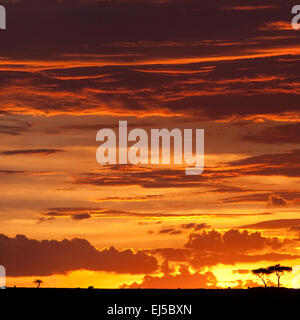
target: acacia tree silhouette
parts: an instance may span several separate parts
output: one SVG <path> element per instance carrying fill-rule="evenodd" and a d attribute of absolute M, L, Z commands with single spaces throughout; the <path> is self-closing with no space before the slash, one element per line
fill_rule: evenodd
<path fill-rule="evenodd" d="M 291 272 L 292 270 L 292 268 L 287 266 L 280 266 L 280 264 L 279 264 L 272 266 L 268 267 L 268 270 L 272 272 L 270 273 L 275 273 L 277 277 L 277 281 L 278 289 L 280 286 L 280 279 L 282 275 L 286 272 Z"/>
<path fill-rule="evenodd" d="M 272 271 L 267 268 L 260 268 L 252 270 L 252 273 L 259 277 L 262 281 L 265 287 L 265 288 L 269 285 L 267 284 L 271 281 L 268 279 L 268 275 L 272 274 L 274 272 Z"/>
<path fill-rule="evenodd" d="M 35 285 L 36 283 L 38 289 L 40 286 L 43 282 L 42 280 L 38 279 L 37 278 L 34 282 Z"/>
<path fill-rule="evenodd" d="M 265 287 L 267 287 L 267 286 L 270 281 L 267 276 L 273 274 L 274 272 L 277 278 L 277 285 L 279 289 L 280 287 L 280 279 L 282 275 L 286 272 L 291 272 L 292 270 L 292 268 L 287 266 L 280 266 L 280 264 L 276 264 L 278 265 L 271 266 L 267 268 L 261 268 L 252 270 L 252 273 L 258 276 L 262 281 Z"/>

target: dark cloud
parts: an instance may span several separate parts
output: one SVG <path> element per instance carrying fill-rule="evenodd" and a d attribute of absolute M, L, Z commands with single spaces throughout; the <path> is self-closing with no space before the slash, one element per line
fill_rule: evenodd
<path fill-rule="evenodd" d="M 64 131 L 67 130 L 85 131 L 89 130 L 96 131 L 103 129 L 109 128 L 110 129 L 119 129 L 119 123 L 115 124 L 111 124 L 103 125 L 102 123 L 94 124 L 84 124 L 80 123 L 82 124 L 75 124 L 63 126 L 59 128 L 58 127 L 58 132 Z M 131 123 L 133 122 L 128 122 L 127 124 L 127 128 L 136 128 L 140 127 L 144 128 L 151 127 L 157 127 L 157 123 L 148 121 L 140 121 L 142 122 Z"/>
<path fill-rule="evenodd" d="M 271 1 L 244 3 L 240 6 L 232 5 L 232 0 L 204 2 L 195 1 L 57 1 L 44 0 L 42 7 L 37 0 L 26 0 L 7 4 L 11 22 L 5 33 L 1 33 L 2 55 L 7 58 L 0 65 L 1 95 L 0 113 L 20 113 L 50 115 L 63 113 L 68 114 L 112 114 L 133 115 L 157 113 L 182 115 L 199 120 L 240 119 L 289 114 L 299 115 L 297 100 L 299 77 L 294 71 L 297 67 L 297 60 L 279 64 L 277 59 L 287 59 L 290 55 L 299 56 L 298 39 L 293 30 L 278 30 L 274 22 L 291 20 L 289 1 L 280 1 L 274 6 Z M 273 30 L 260 28 L 266 24 L 274 26 Z"/>
<path fill-rule="evenodd" d="M 158 231 L 158 234 L 160 234 L 177 235 L 182 234 L 183 231 L 187 230 L 191 230 L 195 232 L 209 227 L 206 223 L 188 223 L 186 224 L 182 224 L 177 227 L 165 227 Z"/>
<path fill-rule="evenodd" d="M 267 206 L 272 208 L 273 207 L 284 207 L 288 206 L 288 201 L 282 196 L 278 194 L 273 194 L 269 196 L 269 200 L 267 204 Z"/>
<path fill-rule="evenodd" d="M 290 241 L 286 240 L 282 241 L 274 237 L 263 237 L 261 233 L 258 232 L 250 233 L 246 230 L 242 231 L 238 230 L 230 230 L 223 233 L 213 230 L 208 232 L 204 231 L 199 234 L 196 233 L 189 236 L 189 240 L 184 247 L 191 251 L 190 262 L 194 267 L 209 266 L 220 264 L 220 263 L 233 265 L 237 263 L 251 263 L 261 261 L 278 261 L 288 259 L 296 259 L 299 257 L 288 254 L 273 252 L 281 249 Z M 272 253 L 260 253 L 260 252 L 272 250 Z"/>
<path fill-rule="evenodd" d="M 201 186 L 210 181 L 216 182 L 220 180 L 245 176 L 275 176 L 300 177 L 300 150 L 295 150 L 272 154 L 265 154 L 253 156 L 249 156 L 243 159 L 226 163 L 220 171 L 220 167 L 212 168 L 214 167 L 205 168 L 204 173 L 200 176 L 191 176 L 185 175 L 185 170 L 181 169 L 157 168 L 149 168 L 117 165 L 103 167 L 109 171 L 109 175 L 103 172 L 86 172 L 73 178 L 73 184 L 82 185 L 109 186 L 119 186 L 138 185 L 144 188 L 169 188 L 176 187 L 187 188 Z M 258 194 L 255 199 L 262 199 L 266 196 L 262 194 Z"/>
<path fill-rule="evenodd" d="M 74 220 L 83 220 L 91 218 L 91 215 L 88 213 L 83 213 L 79 214 L 75 214 L 71 216 L 73 217 L 70 217 Z"/>
<path fill-rule="evenodd" d="M 283 207 L 288 205 L 290 203 L 295 203 L 299 202 L 300 196 L 300 192 L 292 189 L 293 190 L 277 190 L 276 193 L 264 192 L 263 190 L 261 193 L 255 192 L 257 193 L 251 193 L 247 195 L 229 197 L 222 200 L 225 203 L 267 203 L 267 207 L 272 207 L 281 206 Z"/>
<path fill-rule="evenodd" d="M 34 171 L 16 170 L 0 170 L 0 175 L 8 175 L 25 176 L 37 176 L 52 175 L 56 175 L 61 174 L 61 172 L 47 171 Z"/>
<path fill-rule="evenodd" d="M 0 174 L 3 175 L 24 175 L 28 173 L 26 171 L 18 170 L 0 170 Z"/>
<path fill-rule="evenodd" d="M 267 193 L 254 193 L 252 194 L 239 196 L 229 197 L 222 200 L 224 204 L 225 203 L 255 203 L 264 202 L 264 203 L 268 201 L 268 198 L 269 194 Z"/>
<path fill-rule="evenodd" d="M 209 255 L 205 255 L 202 253 L 195 253 L 194 258 L 189 262 L 193 267 L 198 268 L 204 266 L 214 266 L 220 264 L 230 265 L 234 265 L 238 263 L 256 263 L 262 261 L 268 261 L 277 262 L 287 260 L 296 260 L 300 258 L 300 256 L 292 254 L 284 253 L 276 253 L 254 254 L 245 254 L 231 253 L 233 254 L 225 253 L 217 253 Z"/>
<path fill-rule="evenodd" d="M 163 276 L 145 276 L 143 280 L 140 284 L 136 282 L 130 285 L 125 284 L 120 287 L 125 288 L 134 288 L 163 289 L 173 289 L 184 288 L 188 289 L 205 288 L 216 288 L 217 280 L 213 273 L 209 271 L 204 273 L 196 272 L 192 274 L 189 270 L 187 266 L 181 264 L 178 274 L 174 275 L 165 272 Z"/>
<path fill-rule="evenodd" d="M 63 150 L 59 149 L 25 149 L 21 150 L 7 150 L 0 153 L 3 155 L 41 155 L 45 156 L 61 152 L 63 152 Z"/>
<path fill-rule="evenodd" d="M 100 54 L 97 50 L 99 43 L 108 45 L 117 42 L 125 42 L 130 44 L 139 41 L 148 41 L 159 42 L 164 40 L 173 41 L 183 41 L 189 39 L 207 39 L 207 30 L 210 30 L 210 39 L 240 40 L 256 35 L 258 27 L 263 23 L 290 18 L 290 8 L 295 4 L 290 1 L 276 1 L 276 8 L 273 1 L 260 1 L 256 3 L 248 1 L 239 6 L 233 5 L 231 0 L 203 2 L 199 1 L 152 1 L 148 0 L 92 1 L 68 0 L 60 1 L 44 0 L 42 7 L 37 0 L 15 1 L 3 1 L 10 13 L 10 22 L 7 33 L 3 35 L 3 41 L 4 57 L 8 54 L 21 55 L 19 50 L 23 49 L 22 54 L 29 57 L 45 55 L 48 49 L 48 56 L 73 53 L 90 54 Z M 9 43 L 9 37 L 19 39 L 18 43 Z M 236 10 L 244 7 L 248 10 Z M 89 43 L 88 48 L 82 44 Z M 224 8 L 232 8 L 224 12 Z M 40 47 L 34 46 L 38 43 Z M 25 24 L 27 28 L 22 28 Z"/>
<path fill-rule="evenodd" d="M 53 221 L 55 219 L 61 217 L 61 218 L 65 217 L 69 217 L 73 220 L 77 221 L 89 219 L 98 215 L 99 216 L 102 214 L 108 214 L 112 213 L 117 214 L 121 213 L 121 211 L 119 212 L 101 208 L 83 207 L 67 207 L 65 208 L 51 208 L 46 212 L 42 214 L 42 217 L 40 217 L 39 222 Z"/>
<path fill-rule="evenodd" d="M 37 224 L 41 224 L 45 222 L 51 222 L 55 220 L 55 218 L 53 217 L 48 217 L 50 218 L 44 217 L 40 217 L 37 222 Z"/>
<path fill-rule="evenodd" d="M 300 149 L 296 149 L 294 150 L 280 153 L 272 154 L 266 154 L 255 156 L 246 157 L 246 158 L 239 160 L 231 162 L 228 164 L 235 166 L 248 166 L 259 165 L 264 166 L 273 165 L 286 165 L 284 166 L 290 165 L 294 166 L 295 164 L 299 163 L 300 157 Z"/>
<path fill-rule="evenodd" d="M 271 220 L 263 221 L 256 223 L 248 225 L 241 226 L 240 228 L 249 229 L 280 229 L 293 228 L 298 226 L 299 224 L 300 226 L 300 219 L 279 219 L 275 220 Z"/>
<path fill-rule="evenodd" d="M 148 169 L 140 167 L 136 167 L 134 168 L 130 166 L 126 167 L 120 166 L 109 166 L 110 174 L 108 175 L 98 172 L 83 173 L 79 176 L 74 177 L 73 183 L 79 185 L 91 185 L 102 186 L 107 185 L 116 186 L 139 185 L 145 188 L 154 188 L 189 187 L 200 185 L 203 180 L 203 177 L 195 176 L 186 176 L 184 170 L 161 169 L 159 168 Z"/>
<path fill-rule="evenodd" d="M 132 202 L 130 201 L 136 202 L 145 201 L 158 200 L 162 199 L 166 197 L 165 195 L 147 195 L 143 196 L 127 197 L 120 197 L 116 196 L 114 197 L 110 197 L 98 198 L 93 201 L 98 202 L 108 202 L 113 201 L 120 202 L 118 201 L 127 202 Z"/>
<path fill-rule="evenodd" d="M 300 225 L 295 225 L 297 226 L 293 226 L 289 229 L 292 231 L 300 231 Z"/>
<path fill-rule="evenodd" d="M 168 261 L 181 262 L 188 262 L 191 258 L 191 254 L 192 256 L 191 250 L 187 249 L 179 248 L 157 248 L 159 249 L 155 249 L 149 250 L 150 253 L 155 255 L 156 254 L 157 254 L 162 257 L 166 260 Z"/>
<path fill-rule="evenodd" d="M 113 247 L 106 249 L 98 250 L 86 240 L 75 238 L 71 240 L 65 239 L 61 241 L 51 240 L 43 240 L 41 241 L 30 239 L 23 235 L 18 235 L 14 238 L 10 238 L 4 235 L 0 235 L 0 261 L 6 267 L 7 275 L 12 277 L 29 276 L 44 276 L 56 274 L 65 274 L 71 271 L 81 269 L 129 274 L 135 274 L 152 273 L 156 271 L 158 267 L 156 259 L 148 255 L 141 251 L 134 252 L 130 250 L 119 251 Z"/>
<path fill-rule="evenodd" d="M 250 233 L 246 230 L 242 231 L 231 229 L 233 230 L 226 231 L 223 235 L 219 232 L 213 230 L 208 232 L 204 231 L 200 234 L 194 233 L 189 236 L 189 241 L 185 245 L 186 248 L 194 249 L 202 251 L 206 251 L 221 253 L 232 252 L 241 253 L 245 253 L 253 251 L 258 251 L 266 248 L 267 247 L 274 249 L 278 249 L 283 246 L 283 243 L 276 238 L 268 238 L 264 237 L 258 232 Z"/>
<path fill-rule="evenodd" d="M 252 156 L 239 160 L 229 163 L 229 165 L 238 167 L 235 169 L 236 175 L 256 175 L 275 176 L 300 177 L 300 150 L 296 149 L 296 150 L 289 151 L 275 154 L 265 154 L 256 156 Z"/>
<path fill-rule="evenodd" d="M 164 234 L 173 235 L 177 235 L 181 234 L 181 230 L 178 230 L 174 228 L 165 228 L 161 229 L 159 232 L 158 230 L 158 234 Z"/>
<path fill-rule="evenodd" d="M 181 228 L 186 229 L 193 229 L 193 231 L 198 231 L 205 228 L 209 228 L 209 226 L 205 223 L 199 223 L 201 224 L 195 223 L 189 223 L 187 224 L 183 224 L 182 223 Z"/>
<path fill-rule="evenodd" d="M 52 218 L 51 220 L 58 218 L 68 217 L 74 220 L 81 220 L 90 218 L 119 217 L 130 217 L 138 219 L 169 218 L 169 217 L 184 218 L 190 218 L 190 219 L 202 217 L 229 218 L 234 218 L 243 216 L 262 216 L 272 214 L 270 213 L 239 214 L 218 214 L 196 213 L 190 214 L 182 213 L 180 214 L 152 212 L 138 212 L 119 210 L 101 207 L 64 207 L 62 208 L 49 208 L 46 212 L 41 214 L 42 219 L 40 219 L 41 222 L 48 221 L 48 218 Z M 206 224 L 193 224 L 183 225 L 182 229 L 186 229 L 189 227 L 194 228 L 194 232 L 195 231 L 208 227 Z M 161 233 L 166 233 L 170 232 L 175 231 L 175 235 L 180 233 L 174 230 L 176 229 L 172 227 L 167 229 Z M 82 219 L 75 219 L 79 216 Z"/>
<path fill-rule="evenodd" d="M 149 62 L 133 61 L 133 65 L 116 65 L 97 67 L 100 61 L 95 61 L 93 66 L 88 68 L 83 65 L 90 62 L 81 62 L 83 67 L 69 68 L 27 72 L 20 77 L 19 73 L 11 71 L 9 82 L 7 72 L 0 69 L 0 78 L 7 79 L 2 85 L 1 98 L 3 102 L 2 111 L 7 112 L 49 114 L 96 114 L 100 110 L 105 114 L 138 115 L 147 112 L 148 114 L 181 115 L 199 120 L 236 119 L 250 118 L 258 116 L 267 118 L 275 114 L 293 113 L 296 118 L 299 112 L 296 101 L 298 96 L 292 83 L 299 81 L 296 75 L 290 76 L 293 67 L 282 66 L 281 74 L 276 73 L 270 68 L 274 64 L 278 64 L 276 58 L 266 58 L 246 59 L 226 62 L 218 61 L 192 63 L 184 66 L 174 66 L 170 58 L 164 57 L 163 67 L 154 65 L 157 58 L 157 64 L 162 64 L 159 59 L 166 52 L 158 52 L 156 57 L 145 57 L 144 59 L 154 59 L 148 67 Z M 70 125 L 65 127 L 70 130 L 97 130 L 100 126 L 92 125 Z M 170 50 L 178 52 L 178 56 L 184 61 L 185 54 L 180 47 L 173 44 Z M 197 46 L 188 48 L 202 51 L 202 44 Z M 135 47 L 145 50 L 138 42 Z M 85 60 L 85 56 L 78 58 Z M 143 64 L 139 68 L 136 64 Z M 186 47 L 184 42 L 181 46 Z"/>
<path fill-rule="evenodd" d="M 0 134 L 13 135 L 20 135 L 24 133 L 29 132 L 33 125 L 27 122 L 14 119 L 7 118 L 7 120 L 4 116 L 3 118 L 0 118 Z"/>
<path fill-rule="evenodd" d="M 289 260 L 298 259 L 300 255 L 296 255 L 280 252 L 292 241 L 287 239 L 281 240 L 275 237 L 263 237 L 260 232 L 249 233 L 248 231 L 230 230 L 223 233 L 213 230 L 209 231 L 203 231 L 200 233 L 194 233 L 190 234 L 188 241 L 183 248 L 161 248 L 148 251 L 154 255 L 158 255 L 168 261 L 187 263 L 196 268 L 202 268 L 206 266 L 214 266 L 220 264 L 234 265 L 237 263 L 253 263 L 261 261 L 269 261 L 276 262 L 284 260 Z M 275 252 L 277 249 L 279 252 Z"/>
<path fill-rule="evenodd" d="M 207 250 L 194 249 L 196 248 L 190 249 L 160 248 L 160 249 L 151 250 L 151 254 L 157 255 L 169 261 L 180 263 L 188 263 L 195 268 L 199 268 L 215 266 L 219 264 L 232 265 L 239 263 L 255 263 L 263 261 L 278 262 L 286 260 L 295 260 L 300 258 L 300 256 L 294 254 L 273 252 L 269 253 L 257 254 L 253 252 L 251 253 L 239 253 L 233 248 L 231 252 L 217 252 L 214 250 L 210 250 L 210 247 L 206 247 Z"/>
<path fill-rule="evenodd" d="M 299 144 L 300 127 L 300 123 L 292 123 L 290 124 L 280 125 L 269 127 L 271 126 L 258 130 L 254 131 L 243 136 L 242 139 L 246 141 L 250 141 L 256 143 L 274 144 L 274 145 L 290 143 Z"/>
<path fill-rule="evenodd" d="M 82 220 L 91 218 L 112 217 L 131 217 L 143 219 L 151 218 L 184 217 L 188 216 L 192 218 L 198 217 L 206 214 L 185 214 L 151 213 L 143 213 L 118 210 L 100 207 L 66 207 L 62 208 L 51 208 L 46 212 L 42 214 L 42 218 L 51 218 L 53 219 L 61 217 L 61 218 L 66 217 L 70 218 L 74 220 Z M 161 233 L 166 233 L 174 231 L 172 227 L 170 231 L 168 228 Z M 46 220 L 42 219 L 42 221 L 48 221 Z"/>

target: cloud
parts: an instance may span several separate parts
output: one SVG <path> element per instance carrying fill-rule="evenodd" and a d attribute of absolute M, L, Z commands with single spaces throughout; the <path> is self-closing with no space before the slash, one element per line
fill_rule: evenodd
<path fill-rule="evenodd" d="M 300 177 L 300 150 L 297 149 L 280 153 L 249 156 L 239 160 L 229 162 L 222 166 L 222 170 L 218 167 L 207 167 L 201 176 L 191 176 L 185 175 L 185 170 L 177 168 L 176 169 L 164 168 L 147 168 L 140 166 L 129 166 L 115 165 L 103 167 L 102 171 L 86 172 L 73 177 L 72 183 L 78 185 L 111 186 L 122 186 L 137 185 L 146 188 L 176 188 L 174 187 L 188 188 L 200 186 L 207 182 L 246 176 L 277 176 Z M 264 197 L 262 194 L 255 197 Z"/>
<path fill-rule="evenodd" d="M 78 114 L 150 116 L 156 114 L 167 116 L 177 115 L 198 120 L 267 119 L 275 116 L 277 120 L 289 116 L 299 117 L 298 103 L 299 77 L 294 71 L 297 67 L 297 61 L 282 63 L 278 69 L 278 60 L 292 56 L 297 58 L 300 53 L 297 36 L 277 22 L 286 20 L 286 4 L 280 3 L 274 6 L 268 2 L 247 2 L 237 6 L 228 1 L 204 3 L 200 1 L 119 1 L 55 1 L 45 0 L 42 8 L 37 0 L 28 0 L 8 4 L 11 22 L 2 41 L 2 59 L 0 65 L 1 98 L 0 114 L 15 113 L 37 115 Z M 265 25 L 272 26 L 267 30 L 258 28 Z M 45 17 L 42 25 L 39 17 Z M 210 33 L 208 40 L 207 29 Z"/>
<path fill-rule="evenodd" d="M 285 206 L 289 204 L 290 203 L 295 203 L 299 202 L 300 194 L 300 192 L 296 190 L 290 189 L 292 190 L 277 190 L 276 193 L 272 193 L 263 191 L 258 193 L 258 192 L 240 196 L 230 197 L 223 199 L 223 203 L 263 203 L 267 202 L 267 206 L 273 202 L 273 206 L 275 205 L 276 207 L 276 199 L 274 203 L 274 197 L 277 199 L 280 205 Z"/>
<path fill-rule="evenodd" d="M 184 170 L 178 170 L 154 168 L 152 169 L 148 168 L 127 166 L 128 167 L 120 166 L 109 166 L 108 169 L 110 173 L 109 175 L 103 174 L 103 172 L 87 172 L 73 178 L 73 184 L 80 185 L 112 186 L 119 186 L 138 185 L 147 188 L 156 188 L 179 187 L 179 186 L 186 187 L 191 187 L 201 183 L 201 179 L 198 175 L 196 180 L 195 176 L 186 176 Z"/>
<path fill-rule="evenodd" d="M 255 203 L 266 202 L 268 199 L 269 193 L 255 193 L 251 194 L 240 196 L 229 197 L 222 200 L 223 203 Z"/>
<path fill-rule="evenodd" d="M 190 223 L 186 224 L 182 224 L 180 227 L 183 229 L 193 229 L 193 231 L 198 231 L 205 228 L 209 228 L 209 226 L 205 223 L 199 223 L 201 224 L 193 223 Z"/>
<path fill-rule="evenodd" d="M 185 245 L 185 247 L 202 251 L 206 251 L 222 253 L 231 252 L 241 253 L 245 253 L 253 251 L 258 251 L 266 248 L 267 247 L 274 249 L 282 247 L 283 243 L 276 238 L 268 238 L 264 237 L 258 232 L 250 233 L 246 230 L 242 231 L 231 229 L 233 230 L 226 231 L 223 235 L 219 232 L 214 230 L 208 231 L 204 231 L 199 234 L 198 233 L 194 233 L 189 236 L 189 241 Z"/>
<path fill-rule="evenodd" d="M 1 118 L 0 119 L 0 134 L 12 135 L 14 136 L 21 135 L 21 134 L 29 132 L 33 125 L 27 122 L 15 119 L 11 119 L 9 118 L 7 119 L 3 117 Z"/>
<path fill-rule="evenodd" d="M 165 195 L 146 195 L 144 196 L 125 197 L 120 197 L 116 196 L 100 198 L 94 199 L 93 202 L 145 202 L 153 200 L 158 200 L 162 199 L 166 197 Z"/>
<path fill-rule="evenodd" d="M 133 252 L 131 249 L 120 251 L 112 247 L 108 249 L 104 249 L 98 250 L 86 240 L 75 238 L 71 240 L 65 239 L 61 241 L 51 240 L 37 240 L 29 239 L 23 235 L 18 235 L 14 238 L 10 238 L 2 234 L 0 237 L 0 261 L 6 267 L 7 275 L 12 277 L 31 276 L 44 276 L 58 274 L 65 274 L 71 271 L 81 269 L 129 274 L 135 274 L 152 273 L 156 271 L 158 267 L 156 259 L 148 255 L 142 251 Z"/>
<path fill-rule="evenodd" d="M 300 219 L 278 219 L 276 220 L 271 220 L 263 221 L 252 224 L 241 226 L 238 228 L 245 229 L 280 229 L 293 228 L 298 226 L 299 224 L 300 226 Z"/>
<path fill-rule="evenodd" d="M 57 153 L 61 152 L 65 152 L 63 150 L 59 149 L 25 149 L 21 150 L 10 150 L 4 151 L 0 154 L 5 155 L 41 155 L 46 156 Z"/>
<path fill-rule="evenodd" d="M 119 129 L 119 124 L 111 124 L 103 125 L 103 123 L 93 124 L 85 124 L 79 123 L 81 124 L 75 124 L 63 126 L 58 129 L 58 132 L 62 131 L 65 132 L 66 130 L 71 131 L 86 131 L 90 130 L 93 131 L 97 131 L 101 129 L 107 129 L 105 128 L 114 129 Z M 139 128 L 156 127 L 158 123 L 147 121 L 142 121 L 138 122 L 128 122 L 127 124 L 127 128 L 134 128 L 132 129 Z"/>
<path fill-rule="evenodd" d="M 75 214 L 71 216 L 73 217 L 70 217 L 74 220 L 82 220 L 91 218 L 91 215 L 88 213 L 83 213 L 79 214 Z"/>
<path fill-rule="evenodd" d="M 188 223 L 186 224 L 182 224 L 177 227 L 169 227 L 163 228 L 157 232 L 159 233 L 157 234 L 181 235 L 183 231 L 188 230 L 193 230 L 193 232 L 194 232 L 210 227 L 205 223 L 199 223 L 201 224 L 195 223 Z"/>
<path fill-rule="evenodd" d="M 48 221 L 47 217 L 48 218 L 54 218 L 51 221 L 56 218 L 62 218 L 66 217 L 75 220 L 80 220 L 75 218 L 78 216 L 82 219 L 81 220 L 85 219 L 94 218 L 129 217 L 139 219 L 160 219 L 173 217 L 178 218 L 200 218 L 198 217 L 232 218 L 244 216 L 262 216 L 272 214 L 268 213 L 232 214 L 224 214 L 202 213 L 171 213 L 149 212 L 139 212 L 120 210 L 113 209 L 101 207 L 63 207 L 61 208 L 49 208 L 46 212 L 41 214 L 42 219 L 40 219 L 40 222 Z M 187 224 L 191 228 L 195 228 L 194 232 L 208 226 L 204 224 L 192 224 L 194 225 Z M 188 229 L 187 225 L 183 225 L 182 229 Z M 166 234 L 166 231 L 162 232 Z"/>
<path fill-rule="evenodd" d="M 293 226 L 289 229 L 292 231 L 300 231 L 300 225 L 295 225 L 297 226 Z"/>
<path fill-rule="evenodd" d="M 159 248 L 150 250 L 149 249 L 149 253 L 156 255 L 158 255 L 168 261 L 181 262 L 188 262 L 191 258 L 192 254 L 191 250 L 182 248 Z"/>
<path fill-rule="evenodd" d="M 300 152 L 299 148 L 294 150 L 280 153 L 272 154 L 264 154 L 256 156 L 252 156 L 239 160 L 228 163 L 227 165 L 232 166 L 236 166 L 236 169 L 231 170 L 231 172 L 235 172 L 235 174 L 240 176 L 249 175 L 272 176 L 272 175 L 276 176 L 299 177 L 300 175 Z"/>
<path fill-rule="evenodd" d="M 296 149 L 289 151 L 280 153 L 270 154 L 262 154 L 262 155 L 246 157 L 246 158 L 230 162 L 229 165 L 236 166 L 249 166 L 258 165 L 262 166 L 263 165 L 267 167 L 269 165 L 279 165 L 281 164 L 286 166 L 287 165 L 293 165 L 297 164 L 299 159 L 300 159 L 300 149 Z"/>
<path fill-rule="evenodd" d="M 284 207 L 288 206 L 288 201 L 282 196 L 278 194 L 273 194 L 269 196 L 269 200 L 267 206 L 268 207 L 272 208 L 273 207 Z"/>
<path fill-rule="evenodd" d="M 206 266 L 210 267 L 211 266 L 215 266 L 219 264 L 232 265 L 239 263 L 246 263 L 251 264 L 264 261 L 277 262 L 287 260 L 296 260 L 300 258 L 300 255 L 296 255 L 284 253 L 276 253 L 254 254 L 245 254 L 231 253 L 233 254 L 225 253 L 216 253 L 208 255 L 204 255 L 204 254 L 200 252 L 195 254 L 193 258 L 189 263 L 195 268 Z"/>
<path fill-rule="evenodd" d="M 189 235 L 188 241 L 183 248 L 159 248 L 148 251 L 155 256 L 157 255 L 165 260 L 180 263 L 187 263 L 196 268 L 200 268 L 214 266 L 219 264 L 234 265 L 237 263 L 254 263 L 262 261 L 267 261 L 278 262 L 284 260 L 288 260 L 299 259 L 299 255 L 288 254 L 280 251 L 287 245 L 291 243 L 289 239 L 280 240 L 275 237 L 263 237 L 261 233 L 257 232 L 249 233 L 248 231 L 230 230 L 223 233 L 213 230 L 209 231 L 203 231 L 200 233 L 193 233 Z"/>
<path fill-rule="evenodd" d="M 0 174 L 3 175 L 24 175 L 28 174 L 28 172 L 20 170 L 0 170 Z"/>
<path fill-rule="evenodd" d="M 268 201 L 267 202 L 267 207 L 269 208 L 280 207 L 284 207 L 288 206 L 289 201 L 282 195 L 274 193 L 275 194 L 271 194 L 264 192 L 260 193 L 255 193 L 247 195 L 232 197 L 227 198 L 223 199 L 223 203 L 259 203 Z M 291 197 L 297 196 L 297 191 L 296 193 L 292 191 L 291 192 L 287 191 L 286 190 L 285 194 Z"/>
<path fill-rule="evenodd" d="M 160 230 L 159 229 L 158 234 L 161 234 L 176 235 L 177 235 L 181 234 L 181 230 L 177 230 L 174 228 L 164 228 Z"/>
<path fill-rule="evenodd" d="M 242 139 L 245 141 L 250 141 L 256 143 L 261 143 L 277 145 L 280 144 L 285 144 L 290 143 L 299 144 L 300 127 L 300 123 L 291 123 L 289 124 L 273 126 L 267 126 L 260 130 L 256 130 L 243 136 Z"/>
<path fill-rule="evenodd" d="M 73 220 L 77 221 L 89 219 L 93 217 L 101 216 L 102 214 L 104 215 L 117 214 L 115 215 L 126 213 L 122 211 L 111 210 L 102 208 L 82 207 L 67 207 L 63 208 L 50 208 L 48 212 L 43 213 L 38 222 L 52 221 L 57 218 L 61 218 L 66 217 L 70 218 Z"/>
<path fill-rule="evenodd" d="M 55 175 L 59 175 L 63 174 L 61 172 L 49 171 L 33 171 L 15 170 L 0 170 L 0 175 L 13 175 L 35 176 L 40 176 Z"/>
<path fill-rule="evenodd" d="M 36 60 L 36 68 L 29 72 L 30 65 L 23 68 L 27 71 L 20 75 L 19 71 L 9 71 L 10 79 L 2 88 L 1 98 L 3 105 L 0 110 L 7 113 L 50 115 L 62 114 L 77 115 L 91 114 L 139 116 L 149 115 L 178 116 L 200 120 L 241 119 L 256 120 L 256 118 L 270 118 L 276 114 L 278 119 L 288 113 L 299 117 L 299 111 L 295 105 L 297 98 L 297 75 L 291 78 L 292 66 L 282 68 L 280 76 L 269 68 L 278 61 L 272 57 L 258 57 L 264 53 L 240 54 L 240 45 L 231 45 L 232 52 L 226 50 L 227 54 L 215 58 L 210 54 L 218 54 L 218 48 L 212 49 L 213 44 L 176 41 L 169 43 L 162 41 L 159 46 L 149 43 L 150 50 L 139 42 L 133 43 L 134 48 L 122 46 L 118 50 L 137 52 L 138 59 L 121 53 L 118 60 L 109 53 L 92 61 L 84 54 L 78 54 L 77 61 L 52 61 L 53 67 Z M 68 130 L 95 130 L 95 125 L 70 125 Z M 194 47 L 203 52 L 205 56 L 193 57 L 190 52 Z M 0 69 L 0 77 L 7 78 L 8 72 Z M 286 56 L 287 52 L 283 52 L 279 51 L 270 54 Z M 19 65 L 18 61 L 11 60 L 11 65 Z M 225 102 L 228 108 L 219 108 Z M 213 52 L 205 54 L 208 47 Z M 219 46 L 227 46 L 220 40 Z M 244 108 L 238 108 L 242 100 Z M 273 105 L 271 110 L 267 105 Z M 178 57 L 171 57 L 177 53 Z M 253 105 L 260 106 L 253 109 Z M 249 71 L 250 60 L 252 65 Z"/>
<path fill-rule="evenodd" d="M 194 267 L 198 268 L 204 266 L 213 266 L 221 263 L 226 264 L 233 265 L 237 263 L 252 263 L 260 261 L 277 261 L 289 259 L 296 259 L 300 256 L 281 253 L 277 253 L 273 250 L 279 250 L 289 243 L 289 240 L 284 240 L 282 241 L 275 237 L 263 237 L 261 233 L 258 232 L 250 233 L 246 230 L 242 231 L 233 229 L 223 233 L 213 230 L 208 232 L 204 231 L 199 234 L 191 234 L 188 241 L 184 246 L 191 251 L 191 257 L 190 264 Z M 272 253 L 264 253 L 260 254 L 259 252 L 267 251 L 272 250 Z"/>
<path fill-rule="evenodd" d="M 213 273 L 209 271 L 204 273 L 196 272 L 192 274 L 189 270 L 187 266 L 181 265 L 179 271 L 179 273 L 174 275 L 166 273 L 162 276 L 145 276 L 141 283 L 136 282 L 130 285 L 123 284 L 120 288 L 128 288 L 161 289 L 174 289 L 183 288 L 187 289 L 206 288 L 216 288 L 217 280 Z"/>

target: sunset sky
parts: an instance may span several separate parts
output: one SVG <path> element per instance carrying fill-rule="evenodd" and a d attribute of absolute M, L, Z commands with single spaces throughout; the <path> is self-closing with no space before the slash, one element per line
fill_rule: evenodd
<path fill-rule="evenodd" d="M 8 286 L 32 286 L 35 279 L 42 279 L 46 287 L 86 287 L 92 285 L 98 288 L 138 287 L 145 288 L 192 288 L 247 287 L 261 285 L 258 278 L 251 274 L 251 269 L 278 264 L 293 266 L 300 265 L 300 66 L 300 32 L 291 28 L 291 9 L 295 3 L 290 1 L 168 0 L 1 0 L 7 11 L 7 30 L 0 30 L 0 196 L 0 265 L 6 266 Z M 119 120 L 127 120 L 130 128 L 176 128 L 205 129 L 205 172 L 200 176 L 186 176 L 184 168 L 171 165 L 101 165 L 96 161 L 97 131 L 104 128 L 117 128 Z M 289 287 L 300 287 L 296 272 L 283 276 L 282 283 Z"/>

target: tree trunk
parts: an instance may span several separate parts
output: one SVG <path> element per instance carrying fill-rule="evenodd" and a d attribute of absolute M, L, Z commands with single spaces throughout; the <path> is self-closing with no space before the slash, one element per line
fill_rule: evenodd
<path fill-rule="evenodd" d="M 263 277 L 259 276 L 263 283 L 265 288 L 267 287 L 267 284 Z"/>

